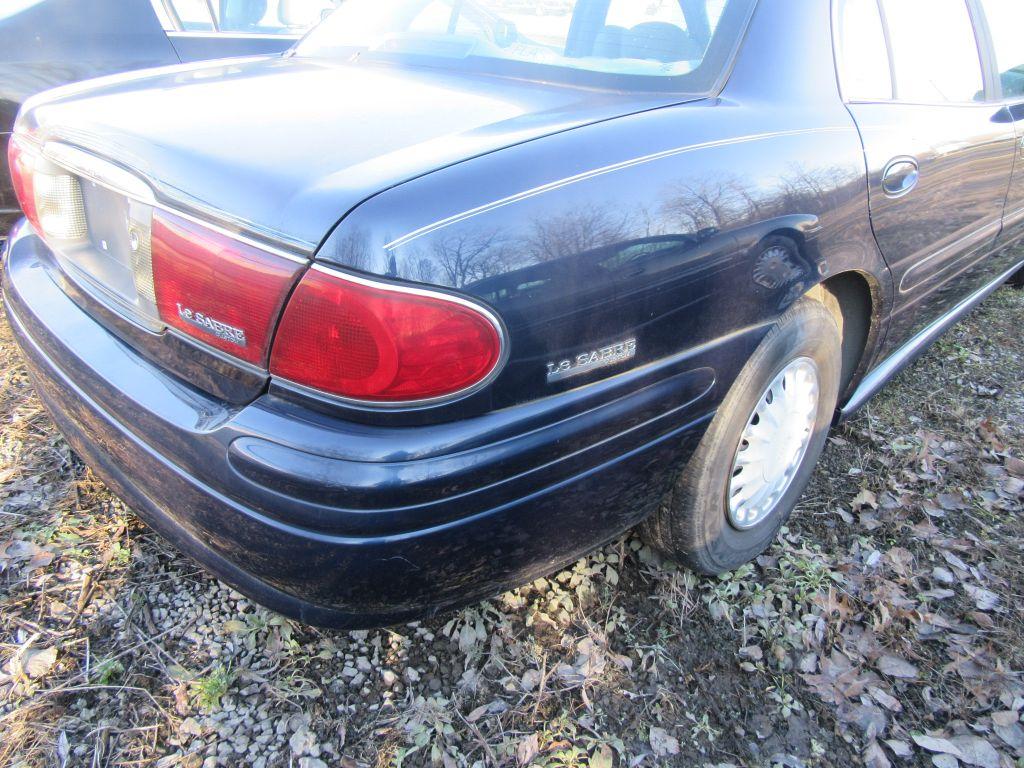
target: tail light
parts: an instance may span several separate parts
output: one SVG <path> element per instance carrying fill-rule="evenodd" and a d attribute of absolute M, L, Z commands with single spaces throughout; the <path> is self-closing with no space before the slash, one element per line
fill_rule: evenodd
<path fill-rule="evenodd" d="M 87 234 L 85 210 L 78 179 L 55 166 L 44 158 L 42 154 L 25 139 L 17 134 L 11 136 L 8 147 L 8 158 L 15 194 L 24 213 L 38 234 L 44 237 L 63 241 L 83 239 Z"/>
<path fill-rule="evenodd" d="M 36 164 L 39 160 L 39 155 L 31 150 L 17 135 L 11 135 L 8 147 L 8 163 L 12 179 L 14 191 L 23 212 L 37 233 L 40 229 L 35 203 L 34 174 Z"/>
<path fill-rule="evenodd" d="M 290 298 L 274 341 L 270 364 L 271 373 L 289 381 L 347 399 L 373 403 L 392 404 L 431 401 L 470 390 L 487 380 L 498 368 L 503 354 L 503 336 L 497 319 L 482 307 L 447 295 L 367 281 L 315 266 L 307 272 Z"/>
<path fill-rule="evenodd" d="M 15 192 L 25 214 L 40 235 L 74 251 L 92 248 L 80 181 L 65 166 L 124 194 L 124 232 L 116 236 L 125 243 L 124 269 L 130 288 L 116 289 L 120 303 L 154 326 L 166 326 L 246 363 L 269 369 L 272 375 L 304 387 L 357 402 L 386 405 L 426 403 L 472 391 L 493 377 L 504 359 L 505 339 L 499 320 L 483 306 L 446 294 L 366 280 L 318 266 L 307 269 L 307 261 L 265 248 L 157 207 L 149 188 L 129 173 L 72 147 L 47 143 L 44 155 L 30 140 L 14 134 L 8 152 Z M 101 273 L 120 285 L 114 270 Z"/>
<path fill-rule="evenodd" d="M 152 283 L 160 320 L 183 333 L 244 361 L 265 368 L 270 339 L 286 298 L 305 262 L 269 252 L 169 213 L 157 210 L 154 214 L 151 243 Z"/>

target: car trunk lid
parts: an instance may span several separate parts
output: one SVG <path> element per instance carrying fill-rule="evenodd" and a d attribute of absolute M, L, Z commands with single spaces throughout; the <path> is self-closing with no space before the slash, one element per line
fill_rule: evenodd
<path fill-rule="evenodd" d="M 679 101 L 678 95 L 614 93 L 417 67 L 286 58 L 251 60 L 230 60 L 189 68 L 110 80 L 95 89 L 79 89 L 35 103 L 26 121 L 42 138 L 65 142 L 114 160 L 148 179 L 162 202 L 310 253 L 342 216 L 371 195 L 410 179 L 475 156 L 574 127 Z"/>

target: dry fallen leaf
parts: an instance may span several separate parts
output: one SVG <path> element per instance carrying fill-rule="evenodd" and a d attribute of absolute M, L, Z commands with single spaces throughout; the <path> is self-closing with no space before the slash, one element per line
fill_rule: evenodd
<path fill-rule="evenodd" d="M 67 765 L 70 755 L 70 744 L 66 732 L 62 730 L 59 734 L 56 747 L 56 751 L 58 759 L 58 765 L 62 768 Z"/>
<path fill-rule="evenodd" d="M 1024 729 L 1017 721 L 1004 725 L 995 722 L 993 729 L 998 737 L 1006 744 L 1017 752 L 1024 750 Z"/>
<path fill-rule="evenodd" d="M 995 623 L 991 617 L 988 614 L 978 611 L 968 613 L 968 617 L 976 624 L 983 629 L 990 629 L 994 627 Z"/>
<path fill-rule="evenodd" d="M 932 737 L 925 734 L 915 733 L 911 735 L 915 743 L 920 747 L 930 752 L 951 755 L 958 759 L 962 756 L 958 748 L 949 740 L 941 738 Z"/>
<path fill-rule="evenodd" d="M 938 495 L 937 501 L 946 512 L 962 511 L 970 508 L 970 505 L 967 503 L 962 494 L 953 494 L 946 493 Z"/>
<path fill-rule="evenodd" d="M 21 660 L 21 667 L 23 672 L 31 679 L 38 679 L 48 674 L 55 664 L 57 659 L 57 650 L 54 646 L 44 649 L 40 649 L 30 648 L 25 651 Z"/>
<path fill-rule="evenodd" d="M 876 740 L 872 740 L 865 750 L 863 757 L 865 766 L 869 768 L 891 768 L 891 763 L 883 750 Z"/>
<path fill-rule="evenodd" d="M 173 692 L 173 696 L 175 703 L 175 711 L 180 715 L 187 715 L 191 710 L 191 705 L 187 683 L 183 681 L 178 681 L 175 685 Z"/>
<path fill-rule="evenodd" d="M 1019 722 L 1019 716 L 1017 712 L 1012 710 L 1005 710 L 991 713 L 991 718 L 994 724 L 998 726 L 1009 726 Z"/>
<path fill-rule="evenodd" d="M 880 657 L 876 663 L 877 669 L 884 674 L 894 677 L 904 679 L 916 679 L 919 673 L 917 667 L 904 659 L 895 656 L 887 655 Z"/>
<path fill-rule="evenodd" d="M 818 662 L 818 658 L 816 654 L 812 653 L 808 653 L 801 657 L 797 666 L 800 672 L 807 674 L 812 674 L 817 670 Z"/>
<path fill-rule="evenodd" d="M 964 584 L 964 589 L 975 603 L 976 607 L 982 611 L 990 611 L 995 609 L 999 606 L 1000 600 L 998 596 L 993 592 L 987 589 L 970 584 Z"/>
<path fill-rule="evenodd" d="M 950 740 L 960 752 L 960 760 L 967 765 L 977 768 L 1000 768 L 1001 762 L 999 753 L 987 740 L 977 736 L 969 735 L 955 737 Z"/>
<path fill-rule="evenodd" d="M 12 539 L 0 545 L 0 570 L 22 564 L 30 570 L 44 567 L 50 564 L 55 557 L 54 553 L 30 541 L 18 539 Z"/>
<path fill-rule="evenodd" d="M 759 646 L 751 645 L 752 646 L 747 646 L 740 649 L 739 654 L 741 657 L 755 661 L 760 661 L 763 657 L 763 651 Z"/>
<path fill-rule="evenodd" d="M 1024 460 L 1022 460 L 1012 456 L 1007 456 L 1005 463 L 1006 468 L 1009 473 L 1021 478 L 1024 478 Z"/>
<path fill-rule="evenodd" d="M 534 733 L 521 739 L 517 747 L 516 753 L 518 765 L 521 767 L 529 765 L 535 759 L 539 753 L 539 741 L 538 734 Z"/>
<path fill-rule="evenodd" d="M 536 669 L 528 669 L 522 676 L 520 684 L 523 690 L 527 692 L 533 691 L 535 689 L 540 685 L 542 678 L 542 673 Z"/>
<path fill-rule="evenodd" d="M 677 755 L 680 751 L 680 746 L 678 740 L 669 734 L 666 730 L 659 727 L 651 727 L 649 735 L 649 743 L 655 755 L 663 758 L 672 755 Z"/>
<path fill-rule="evenodd" d="M 855 510 L 867 507 L 874 509 L 878 509 L 878 503 L 876 494 L 867 489 L 862 489 L 850 504 Z"/>
<path fill-rule="evenodd" d="M 912 756 L 913 750 L 909 743 L 905 741 L 892 739 L 889 739 L 884 742 L 897 757 L 906 758 Z"/>
<path fill-rule="evenodd" d="M 604 744 L 601 748 L 590 755 L 589 764 L 589 768 L 613 768 L 613 754 L 612 749 L 608 744 Z"/>
<path fill-rule="evenodd" d="M 984 419 L 978 426 L 977 430 L 980 437 L 991 447 L 998 452 L 1005 451 L 1006 446 L 1001 437 L 999 427 L 993 423 L 990 419 Z"/>
<path fill-rule="evenodd" d="M 289 745 L 294 755 L 299 756 L 306 754 L 316 745 L 316 735 L 310 729 L 303 725 L 298 728 L 289 738 Z"/>
<path fill-rule="evenodd" d="M 869 695 L 876 701 L 890 711 L 898 713 L 903 710 L 903 705 L 899 700 L 886 692 L 876 687 L 870 687 L 868 690 Z"/>

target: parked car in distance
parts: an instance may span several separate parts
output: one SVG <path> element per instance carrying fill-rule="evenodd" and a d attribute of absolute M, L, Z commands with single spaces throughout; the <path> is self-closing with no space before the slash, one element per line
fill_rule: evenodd
<path fill-rule="evenodd" d="M 706 574 L 732 570 L 765 549 L 794 510 L 835 420 L 856 410 L 957 319 L 1024 267 L 1024 91 L 1013 74 L 1024 64 L 1024 7 L 1016 0 L 572 0 L 524 13 L 517 0 L 349 0 L 285 55 L 113 78 L 32 98 L 21 110 L 10 149 L 25 216 L 8 241 L 2 281 L 8 316 L 41 398 L 76 451 L 155 529 L 240 591 L 282 613 L 316 624 L 360 627 L 430 615 L 545 575 L 636 525 L 664 553 Z"/>
<path fill-rule="evenodd" d="M 18 109 L 28 96 L 60 85 L 125 71 L 216 58 L 276 53 L 286 49 L 341 0 L 134 0 L 5 0 L 0 6 L 0 150 L 0 157 L 6 158 L 6 147 Z M 0 161 L 0 239 L 20 215 L 5 158 Z"/>

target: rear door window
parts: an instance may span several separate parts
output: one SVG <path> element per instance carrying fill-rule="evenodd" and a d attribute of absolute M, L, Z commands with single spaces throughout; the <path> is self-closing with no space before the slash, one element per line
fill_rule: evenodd
<path fill-rule="evenodd" d="M 863 101 L 892 100 L 893 91 L 889 56 L 878 0 L 841 0 L 838 12 L 838 36 L 837 55 L 844 98 L 848 101 Z"/>
<path fill-rule="evenodd" d="M 916 103 L 966 103 L 986 100 L 979 47 L 966 0 L 883 0 L 882 4 L 892 50 L 896 89 L 895 97 L 900 101 Z"/>
<path fill-rule="evenodd" d="M 995 53 L 1004 99 L 1015 100 L 1024 99 L 1024 2 L 1020 0 L 982 0 Z"/>

